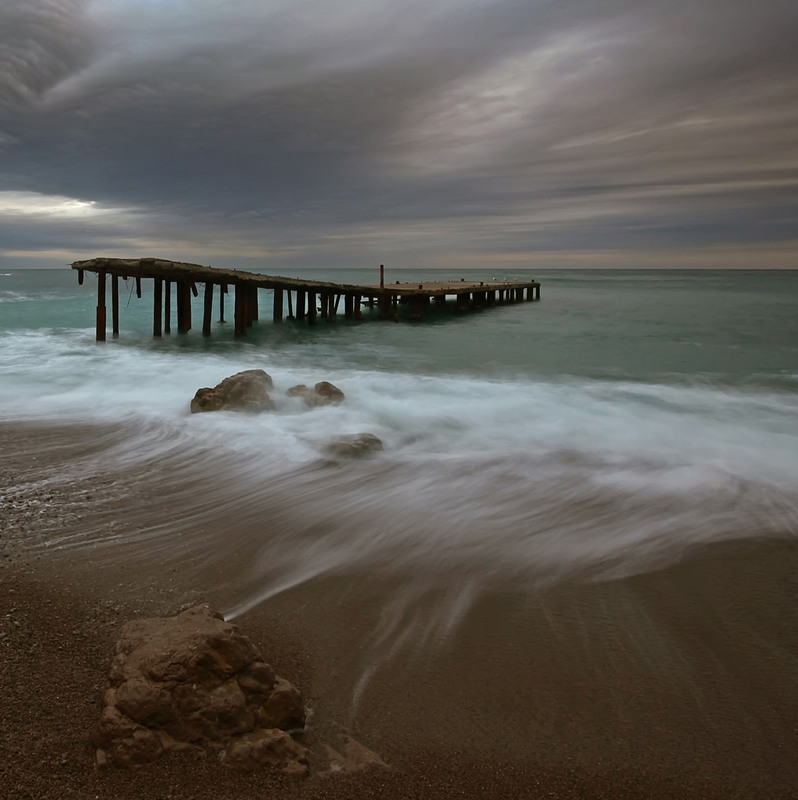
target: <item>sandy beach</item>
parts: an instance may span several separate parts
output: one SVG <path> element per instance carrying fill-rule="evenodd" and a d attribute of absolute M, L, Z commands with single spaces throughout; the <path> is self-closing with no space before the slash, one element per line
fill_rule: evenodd
<path fill-rule="evenodd" d="M 121 535 L 172 517 L 191 493 L 202 494 L 202 482 L 187 469 L 169 484 L 137 467 L 105 473 L 101 454 L 116 438 L 113 428 L 2 426 L 0 430 L 3 535 L 0 548 L 0 779 L 9 798 L 241 798 L 254 796 L 356 798 L 518 797 L 541 798 L 789 798 L 798 785 L 794 755 L 798 738 L 798 546 L 794 541 L 757 538 L 756 530 L 734 542 L 703 546 L 664 568 L 613 581 L 566 580 L 525 592 L 499 585 L 481 594 L 451 628 L 424 624 L 437 591 L 422 592 L 396 612 L 408 625 L 391 616 L 392 598 L 407 592 L 406 576 L 355 571 L 303 581 L 238 615 L 234 621 L 257 643 L 278 671 L 302 689 L 312 710 L 309 735 L 319 740 L 344 730 L 390 763 L 392 770 L 291 782 L 265 771 L 242 777 L 210 759 L 175 755 L 141 771 L 95 770 L 90 738 L 118 629 L 129 619 L 173 613 L 194 603 L 208 602 L 225 610 L 235 603 L 229 588 L 247 555 L 233 547 L 222 557 L 208 558 L 209 547 L 225 548 L 213 518 L 186 536 L 181 566 L 155 541 Z M 95 451 L 98 465 L 92 474 L 70 476 L 70 461 Z"/>

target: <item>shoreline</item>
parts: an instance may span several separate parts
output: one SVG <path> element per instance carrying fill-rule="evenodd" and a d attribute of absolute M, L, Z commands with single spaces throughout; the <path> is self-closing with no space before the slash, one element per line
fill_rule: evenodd
<path fill-rule="evenodd" d="M 110 548 L 81 540 L 85 528 L 100 537 L 113 520 L 158 522 L 168 509 L 168 496 L 146 506 L 113 475 L 69 477 L 70 460 L 87 452 L 86 436 L 93 432 L 99 461 L 113 429 L 0 424 L 3 465 L 5 527 L 0 552 L 0 612 L 8 633 L 0 642 L 1 783 L 21 797 L 119 797 L 240 798 L 268 788 L 284 797 L 564 797 L 614 797 L 788 798 L 798 781 L 791 753 L 798 743 L 793 717 L 798 707 L 798 546 L 794 541 L 745 539 L 702 547 L 660 570 L 613 581 L 561 583 L 525 593 L 514 590 L 483 592 L 451 630 L 423 625 L 438 596 L 423 591 L 391 618 L 392 600 L 407 586 L 398 578 L 356 570 L 299 583 L 234 619 L 280 673 L 300 687 L 311 704 L 316 732 L 343 728 L 389 763 L 394 770 L 287 785 L 265 771 L 249 777 L 232 774 L 213 763 L 176 757 L 134 773 L 95 772 L 88 734 L 99 711 L 97 703 L 119 627 L 133 617 L 172 613 L 192 603 L 224 604 L 225 585 L 235 578 L 190 551 L 184 555 L 193 568 L 170 574 L 153 551 L 150 562 L 137 556 L 134 571 Z M 76 535 L 74 548 L 52 550 L 41 545 L 55 529 L 62 536 Z"/>

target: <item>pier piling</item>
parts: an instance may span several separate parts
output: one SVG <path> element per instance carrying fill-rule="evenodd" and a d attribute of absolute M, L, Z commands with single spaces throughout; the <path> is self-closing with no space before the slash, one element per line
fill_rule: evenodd
<path fill-rule="evenodd" d="M 206 282 L 204 288 L 204 299 L 203 318 L 202 335 L 208 338 L 211 334 L 211 328 L 213 308 L 213 282 Z"/>
<path fill-rule="evenodd" d="M 96 310 L 96 341 L 106 341 L 106 274 L 105 270 L 98 271 L 98 294 Z"/>
<path fill-rule="evenodd" d="M 112 308 L 112 338 L 117 339 L 119 336 L 119 293 L 118 276 L 114 274 L 111 280 Z"/>
<path fill-rule="evenodd" d="M 162 337 L 162 318 L 163 310 L 162 306 L 163 294 L 163 280 L 157 277 L 154 281 L 153 304 L 153 337 Z"/>

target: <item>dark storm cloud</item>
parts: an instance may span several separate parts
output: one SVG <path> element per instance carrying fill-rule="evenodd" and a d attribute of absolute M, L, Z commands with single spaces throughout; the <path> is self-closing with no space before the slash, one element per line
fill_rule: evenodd
<path fill-rule="evenodd" d="M 0 5 L 0 190 L 63 196 L 95 203 L 86 213 L 48 217 L 28 208 L 0 229 L 6 251 L 61 249 L 83 252 L 158 245 L 165 256 L 205 253 L 237 259 L 262 255 L 282 263 L 369 263 L 389 253 L 409 264 L 483 253 L 487 256 L 541 251 L 746 245 L 797 240 L 798 130 L 798 9 L 794 2 L 725 0 L 694 2 L 447 0 L 432 3 L 367 0 L 217 3 L 50 0 L 27 0 Z"/>

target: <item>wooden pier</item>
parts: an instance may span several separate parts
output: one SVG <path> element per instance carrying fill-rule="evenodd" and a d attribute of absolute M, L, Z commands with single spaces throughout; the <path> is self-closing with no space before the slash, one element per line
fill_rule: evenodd
<path fill-rule="evenodd" d="M 192 327 L 191 298 L 203 291 L 202 334 L 210 337 L 213 324 L 215 286 L 219 289 L 219 323 L 225 322 L 225 300 L 232 285 L 234 291 L 233 310 L 235 336 L 243 336 L 259 317 L 259 290 L 269 290 L 274 292 L 272 318 L 276 324 L 288 319 L 316 323 L 318 318 L 333 322 L 341 311 L 340 302 L 343 297 L 343 317 L 348 320 L 363 320 L 362 306 L 377 307 L 379 319 L 398 320 L 397 308 L 400 303 L 409 305 L 411 320 L 421 320 L 431 303 L 441 308 L 451 304 L 457 312 L 509 303 L 541 299 L 539 282 L 461 281 L 385 284 L 382 265 L 379 285 L 351 285 L 267 275 L 152 258 L 130 259 L 96 258 L 72 263 L 72 269 L 77 271 L 79 284 L 83 285 L 85 272 L 97 273 L 96 340 L 105 342 L 107 329 L 107 281 L 111 283 L 111 326 L 114 339 L 119 336 L 119 279 L 134 279 L 137 297 L 142 297 L 141 280 L 153 280 L 153 335 L 157 337 L 171 333 L 172 309 L 174 305 L 177 333 L 187 333 Z"/>

